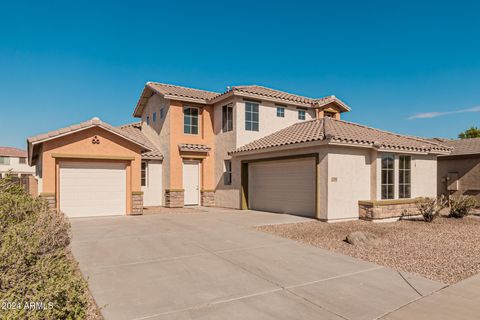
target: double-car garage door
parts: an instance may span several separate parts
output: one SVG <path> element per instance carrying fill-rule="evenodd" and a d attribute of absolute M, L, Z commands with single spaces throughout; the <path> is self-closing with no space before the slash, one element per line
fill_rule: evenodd
<path fill-rule="evenodd" d="M 124 215 L 126 212 L 126 167 L 125 163 L 115 162 L 61 162 L 59 170 L 59 188 L 60 210 L 70 217 L 106 216 L 111 215 Z"/>
<path fill-rule="evenodd" d="M 301 159 L 296 159 L 276 161 L 252 162 L 248 164 L 249 180 L 249 208 L 255 210 L 294 214 L 309 217 L 316 217 L 316 179 L 315 158 L 303 158 Z"/>

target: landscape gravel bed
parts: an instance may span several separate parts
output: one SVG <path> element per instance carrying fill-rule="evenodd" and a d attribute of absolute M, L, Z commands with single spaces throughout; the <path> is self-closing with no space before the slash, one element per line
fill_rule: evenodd
<path fill-rule="evenodd" d="M 290 224 L 261 226 L 258 230 L 288 238 L 304 243 L 330 250 L 399 270 L 414 273 L 448 284 L 452 284 L 469 277 L 480 272 L 480 217 L 470 216 L 462 219 L 440 217 L 430 223 L 422 221 L 410 221 L 406 220 L 387 223 L 375 223 L 363 221 L 356 221 L 333 223 L 314 221 Z M 374 246 L 354 246 L 345 241 L 347 235 L 355 231 L 371 232 L 376 235 L 380 241 Z"/>

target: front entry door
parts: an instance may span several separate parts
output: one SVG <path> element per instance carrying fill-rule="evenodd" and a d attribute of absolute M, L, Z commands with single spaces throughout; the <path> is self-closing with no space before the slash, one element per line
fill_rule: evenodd
<path fill-rule="evenodd" d="M 199 165 L 199 161 L 184 161 L 183 166 L 183 176 L 184 198 L 184 205 L 199 205 L 200 191 L 200 182 Z"/>

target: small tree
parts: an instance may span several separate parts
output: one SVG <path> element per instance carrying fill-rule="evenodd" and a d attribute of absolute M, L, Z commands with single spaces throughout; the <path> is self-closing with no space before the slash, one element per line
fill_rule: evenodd
<path fill-rule="evenodd" d="M 477 138 L 479 138 L 480 136 L 480 129 L 475 126 L 472 126 L 472 127 L 459 134 L 458 137 L 462 139 Z"/>
<path fill-rule="evenodd" d="M 440 197 L 436 198 L 427 198 L 429 197 L 419 199 L 416 204 L 418 210 L 423 217 L 425 222 L 431 222 L 439 215 L 441 210 L 446 207 L 447 203 L 445 196 L 441 195 Z"/>

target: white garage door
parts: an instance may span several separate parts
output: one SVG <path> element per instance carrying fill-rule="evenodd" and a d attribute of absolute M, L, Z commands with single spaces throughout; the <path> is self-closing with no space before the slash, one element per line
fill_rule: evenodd
<path fill-rule="evenodd" d="M 249 163 L 249 207 L 254 210 L 267 211 L 292 214 L 311 217 L 315 217 L 315 193 L 316 188 L 315 177 L 315 158 L 307 158 L 303 159 Z"/>
<path fill-rule="evenodd" d="M 126 175 L 125 164 L 121 163 L 93 162 L 64 162 L 60 164 L 60 175 L 59 179 L 60 191 L 60 210 L 70 217 L 84 217 L 95 216 L 122 215 L 126 214 Z"/>

